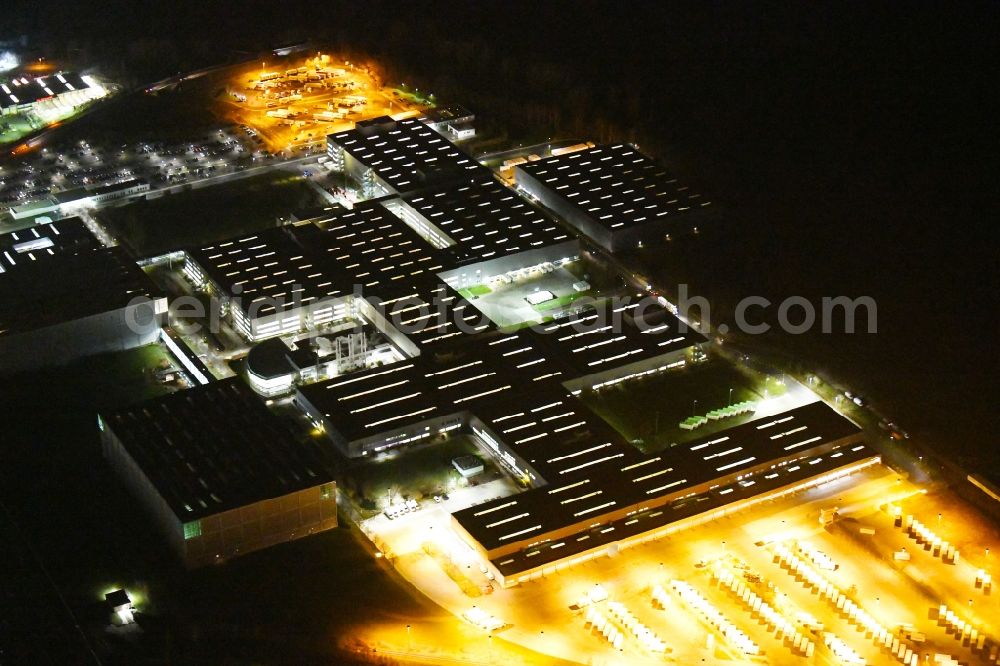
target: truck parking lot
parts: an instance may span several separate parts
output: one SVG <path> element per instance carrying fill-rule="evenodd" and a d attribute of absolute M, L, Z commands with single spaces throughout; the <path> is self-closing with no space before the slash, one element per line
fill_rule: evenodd
<path fill-rule="evenodd" d="M 857 664 L 993 664 L 1000 649 L 1000 602 L 982 583 L 982 573 L 991 571 L 994 557 L 985 550 L 998 539 L 986 523 L 945 491 L 929 491 L 906 481 L 883 465 L 707 522 L 679 533 L 549 573 L 534 582 L 471 599 L 430 561 L 401 542 L 387 541 L 400 571 L 428 595 L 457 614 L 471 607 L 503 620 L 502 638 L 544 653 L 596 664 L 682 663 Z M 957 546 L 960 555 L 950 564 L 894 523 L 896 505 Z M 963 532 L 976 535 L 979 552 L 961 553 Z M 468 557 L 457 544 L 447 557 L 458 564 Z M 911 556 L 908 560 L 893 557 L 904 547 Z"/>
<path fill-rule="evenodd" d="M 225 114 L 234 122 L 252 129 L 272 152 L 293 151 L 314 145 L 325 145 L 325 135 L 352 128 L 357 121 L 383 115 L 406 117 L 428 107 L 418 102 L 415 97 L 383 87 L 371 72 L 348 61 L 336 60 L 323 53 L 315 57 L 277 63 L 260 63 L 260 67 L 242 68 L 227 81 L 228 93 L 225 100 Z"/>

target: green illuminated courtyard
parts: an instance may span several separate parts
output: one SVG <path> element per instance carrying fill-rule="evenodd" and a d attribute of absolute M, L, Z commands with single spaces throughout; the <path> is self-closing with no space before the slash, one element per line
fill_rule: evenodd
<path fill-rule="evenodd" d="M 754 418 L 753 412 L 710 421 L 705 425 L 689 431 L 680 428 L 680 424 L 690 417 L 699 416 L 745 401 L 758 402 L 784 394 L 786 387 L 780 378 L 754 375 L 720 360 L 715 359 L 650 377 L 627 382 L 597 391 L 585 391 L 579 396 L 588 406 L 644 451 L 655 451 L 738 425 Z"/>

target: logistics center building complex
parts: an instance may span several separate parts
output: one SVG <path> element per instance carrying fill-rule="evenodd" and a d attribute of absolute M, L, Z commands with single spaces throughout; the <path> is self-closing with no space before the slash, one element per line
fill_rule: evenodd
<path fill-rule="evenodd" d="M 395 360 L 299 385 L 271 376 L 253 387 L 281 386 L 344 456 L 359 458 L 459 430 L 474 436 L 480 447 L 525 488 L 523 492 L 453 513 L 453 530 L 482 557 L 501 584 L 507 585 L 662 534 L 735 505 L 846 474 L 879 459 L 861 442 L 860 429 L 820 401 L 777 413 L 763 407 L 754 420 L 657 453 L 643 454 L 577 398 L 578 393 L 682 366 L 698 355 L 706 339 L 655 301 L 606 301 L 568 308 L 527 328 L 500 328 L 458 292 L 500 274 L 569 261 L 580 255 L 579 238 L 506 186 L 439 134 L 417 121 L 379 118 L 327 138 L 333 166 L 354 178 L 372 198 L 349 209 L 331 208 L 288 226 L 187 250 L 185 273 L 197 285 L 221 296 L 238 331 L 251 342 L 292 337 L 341 323 L 360 322 L 379 331 L 395 350 Z M 275 499 L 275 485 L 212 500 L 213 482 L 183 466 L 175 479 L 157 479 L 157 455 L 206 456 L 204 464 L 225 469 L 229 444 L 220 441 L 215 452 L 180 445 L 152 423 L 200 398 L 239 406 L 216 420 L 239 432 L 237 412 L 247 407 L 263 425 L 267 409 L 236 379 L 138 406 L 104 418 L 106 454 L 141 485 L 187 560 L 195 564 L 328 526 L 313 509 L 276 531 L 213 523 L 211 547 L 186 543 L 187 525 L 198 519 L 204 536 L 209 517 Z M 660 192 L 667 175 L 630 146 L 611 146 L 560 156 L 574 169 L 590 169 L 601 182 L 598 209 L 623 216 L 621 228 L 607 218 L 594 229 L 567 213 L 567 222 L 602 245 L 617 247 L 616 233 L 602 239 L 601 229 L 648 229 L 633 207 L 661 219 L 702 205 L 681 188 Z M 329 495 L 330 480 L 310 464 L 281 474 L 289 493 L 307 492 L 309 503 Z M 590 185 L 568 173 L 575 185 L 541 179 L 532 194 L 561 215 L 559 197 L 584 206 L 572 193 Z M 179 485 L 197 491 L 205 506 L 167 497 Z M 542 159 L 526 166 L 540 178 L 557 162 Z M 289 440 L 282 457 L 301 454 Z M 256 476 L 247 475 L 241 488 L 253 488 Z M 183 431 L 183 418 L 168 417 Z"/>

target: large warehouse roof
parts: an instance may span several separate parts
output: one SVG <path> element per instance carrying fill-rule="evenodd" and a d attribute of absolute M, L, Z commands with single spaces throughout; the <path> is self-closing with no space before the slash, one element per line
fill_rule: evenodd
<path fill-rule="evenodd" d="M 376 304 L 378 311 L 399 330 L 420 347 L 439 346 L 454 342 L 463 336 L 476 334 L 492 329 L 492 325 L 484 315 L 450 287 L 428 276 L 425 280 L 410 282 L 398 295 L 376 301 L 369 299 Z"/>
<path fill-rule="evenodd" d="M 518 165 L 518 169 L 544 184 L 549 190 L 598 224 L 612 231 L 665 219 L 708 205 L 707 201 L 678 183 L 660 164 L 626 144 L 601 145 L 601 146 Z"/>
<path fill-rule="evenodd" d="M 475 337 L 476 345 L 451 345 L 404 361 L 300 388 L 301 395 L 348 441 L 364 439 L 452 415 L 471 414 L 485 429 L 476 433 L 489 444 L 491 439 L 521 460 L 532 482 L 546 486 L 455 513 L 457 522 L 487 550 L 534 541 L 555 530 L 583 522 L 600 522 L 616 511 L 678 495 L 717 479 L 734 479 L 757 469 L 755 478 L 726 482 L 713 490 L 713 500 L 732 499 L 774 485 L 815 476 L 815 472 L 869 455 L 858 448 L 816 453 L 826 447 L 858 444 L 859 429 L 821 402 L 755 421 L 652 455 L 643 455 L 563 388 L 562 383 L 585 371 L 588 363 L 601 360 L 606 352 L 590 355 L 575 339 L 561 340 L 558 331 L 505 334 L 495 331 Z M 672 345 L 673 333 L 656 323 L 644 334 L 638 326 L 621 344 L 630 349 L 632 338 L 645 336 Z M 601 348 L 620 343 L 615 336 L 605 335 Z M 618 353 L 614 364 L 627 363 L 628 352 Z"/>
<path fill-rule="evenodd" d="M 742 482 L 733 482 L 713 488 L 710 494 L 729 503 L 731 493 L 802 472 L 803 478 L 815 475 L 815 468 L 825 459 L 839 466 L 844 455 L 859 456 L 863 448 L 859 442 L 860 430 L 822 402 L 815 402 L 777 415 L 761 418 L 689 443 L 646 456 L 628 455 L 633 448 L 619 439 L 608 443 L 590 442 L 601 452 L 601 457 L 546 476 L 548 485 L 514 496 L 492 501 L 453 514 L 460 525 L 487 550 L 542 536 L 556 529 L 622 510 L 667 496 L 683 497 L 688 489 L 725 477 L 736 478 L 746 471 L 772 463 L 769 471 Z M 809 453 L 823 446 L 849 444 L 849 448 L 820 455 Z"/>
<path fill-rule="evenodd" d="M 386 366 L 333 379 L 323 383 L 304 386 L 300 390 L 310 403 L 324 413 L 346 439 L 359 439 L 447 414 L 468 411 L 478 413 L 495 408 L 497 404 L 525 399 L 526 382 L 543 379 L 551 374 L 542 359 L 528 343 L 508 349 L 495 348 L 493 343 L 481 341 L 474 347 L 450 346 L 439 354 L 429 353 Z"/>
<path fill-rule="evenodd" d="M 16 334 L 123 308 L 137 297 L 158 298 L 159 291 L 145 274 L 127 255 L 121 248 L 103 248 L 77 254 L 63 254 L 45 261 L 19 262 L 19 266 L 0 274 L 0 336 Z"/>
<path fill-rule="evenodd" d="M 598 470 L 611 461 L 638 461 L 642 456 L 615 433 L 606 423 L 569 395 L 562 383 L 589 371 L 573 355 L 578 342 L 558 339 L 553 335 L 525 331 L 509 334 L 491 331 L 475 338 L 475 344 L 446 344 L 432 352 L 391 365 L 299 388 L 305 399 L 326 418 L 347 442 L 419 424 L 426 420 L 461 413 L 470 413 L 495 432 L 504 444 L 544 478 L 553 479 L 598 464 Z M 670 332 L 659 331 L 649 334 L 654 342 L 658 333 L 668 337 Z M 602 334 L 612 344 L 615 338 Z M 637 331 L 630 335 L 647 335 Z"/>
<path fill-rule="evenodd" d="M 309 304 L 327 298 L 349 296 L 356 285 L 366 294 L 394 297 L 410 288 L 410 282 L 422 280 L 442 268 L 436 251 L 377 202 L 369 202 L 350 209 L 336 209 L 303 225 L 278 228 L 189 250 L 188 254 L 217 286 L 231 296 L 239 296 L 245 312 L 254 307 L 258 316 Z"/>
<path fill-rule="evenodd" d="M 64 72 L 48 76 L 35 78 L 17 77 L 6 83 L 0 84 L 0 108 L 4 108 L 31 103 L 71 91 L 84 89 L 89 87 L 79 74 L 70 72 Z"/>
<path fill-rule="evenodd" d="M 239 298 L 242 309 L 248 313 L 253 307 L 259 315 L 267 315 L 276 311 L 309 304 L 323 298 L 349 295 L 350 286 L 332 280 L 317 263 L 316 248 L 301 243 L 306 232 L 289 227 L 273 229 L 188 250 L 188 254 L 215 284 L 229 296 Z"/>
<path fill-rule="evenodd" d="M 422 280 L 443 268 L 439 256 L 427 243 L 378 203 L 359 204 L 352 209 L 337 211 L 314 222 L 323 232 L 318 238 L 328 258 L 366 292 L 379 293 L 396 293 L 407 283 Z"/>
<path fill-rule="evenodd" d="M 639 510 L 620 519 L 612 520 L 590 529 L 585 529 L 565 538 L 546 539 L 538 543 L 497 558 L 493 562 L 500 572 L 506 576 L 533 569 L 578 553 L 606 545 L 668 525 L 737 502 L 750 499 L 765 492 L 792 485 L 823 475 L 837 469 L 876 456 L 875 452 L 860 442 L 850 442 L 832 446 L 828 453 L 807 457 L 793 464 L 779 467 L 760 477 L 751 485 L 738 482 L 721 485 L 709 492 L 691 496 L 654 509 Z M 501 520 L 495 513 L 474 514 L 503 506 L 504 502 L 496 501 L 476 507 L 476 511 L 465 510 L 476 518 L 492 515 L 491 524 Z M 572 484 L 559 486 L 568 493 Z M 527 500 L 524 494 L 513 499 Z M 462 515 L 461 520 L 464 527 L 467 516 Z M 530 491 L 540 495 L 544 489 Z M 582 486 L 571 488 L 579 493 Z"/>
<path fill-rule="evenodd" d="M 399 193 L 412 191 L 433 184 L 471 177 L 484 168 L 440 135 L 416 119 L 394 120 L 386 116 L 358 123 L 355 129 L 330 135 L 327 141 L 339 146 L 360 163 L 373 170 L 377 176 Z"/>
<path fill-rule="evenodd" d="M 23 265 L 61 255 L 93 251 L 102 247 L 80 218 L 73 217 L 46 224 L 40 224 L 17 231 L 0 234 L 0 274 Z"/>
<path fill-rule="evenodd" d="M 659 304 L 637 301 L 617 304 L 613 299 L 594 307 L 587 307 L 566 317 L 532 327 L 527 334 L 533 335 L 533 341 L 561 362 L 570 376 L 584 376 L 680 350 L 705 342 L 706 338 L 686 325 Z"/>
<path fill-rule="evenodd" d="M 511 190 L 487 174 L 465 183 L 425 190 L 407 198 L 404 205 L 420 216 L 426 224 L 433 225 L 449 242 L 459 262 L 490 259 L 563 242 L 573 238 L 562 226 L 544 215 Z"/>
<path fill-rule="evenodd" d="M 186 522 L 267 499 L 278 497 L 333 480 L 333 475 L 316 442 L 303 440 L 265 406 L 262 399 L 239 378 L 231 378 L 130 406 L 103 417 L 104 425 L 112 431 L 158 493 L 181 521 Z"/>

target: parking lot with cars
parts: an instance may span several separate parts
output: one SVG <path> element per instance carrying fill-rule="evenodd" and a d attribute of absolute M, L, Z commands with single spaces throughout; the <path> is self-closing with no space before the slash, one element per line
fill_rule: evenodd
<path fill-rule="evenodd" d="M 220 127 L 196 140 L 179 143 L 152 142 L 118 145 L 100 145 L 82 140 L 72 143 L 49 146 L 9 161 L 0 167 L 0 213 L 30 200 L 81 187 L 93 187 L 138 178 L 147 180 L 154 189 L 240 171 L 267 163 L 275 158 L 252 132 L 238 126 Z"/>

